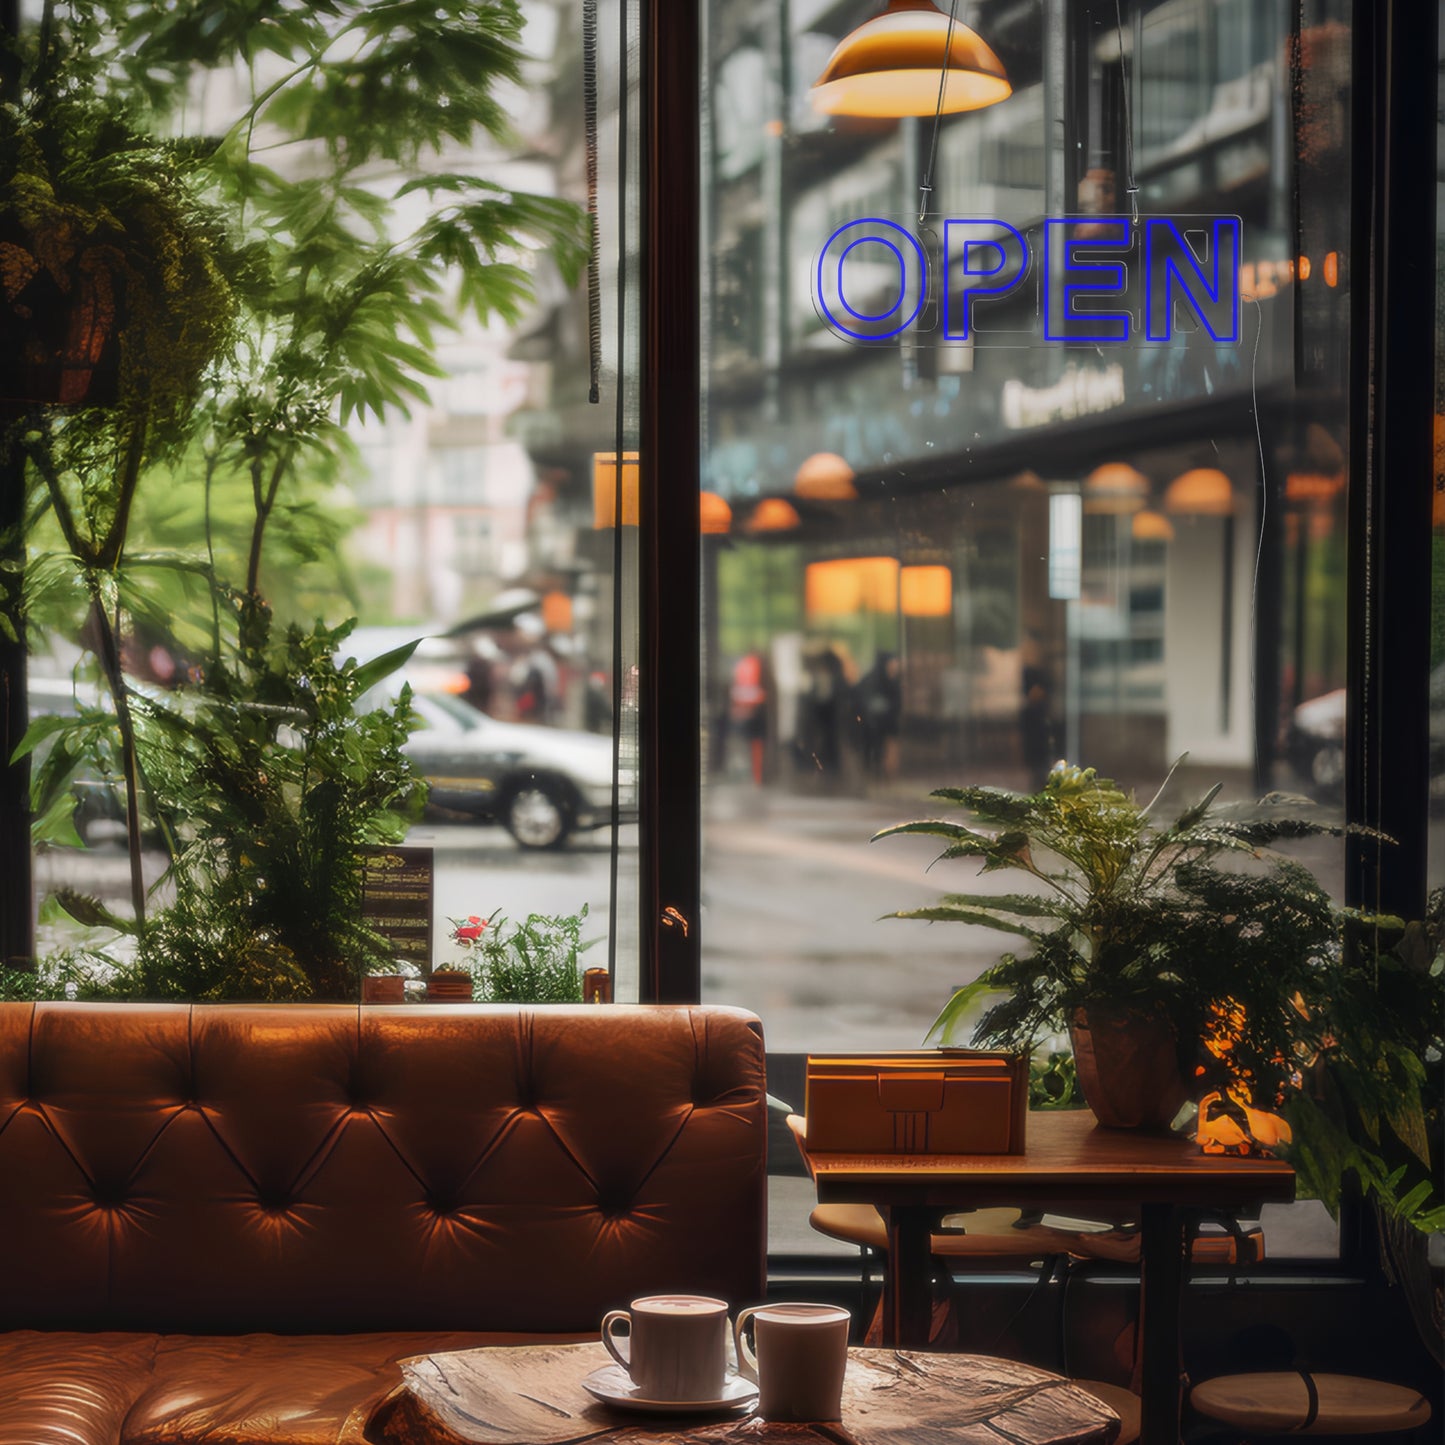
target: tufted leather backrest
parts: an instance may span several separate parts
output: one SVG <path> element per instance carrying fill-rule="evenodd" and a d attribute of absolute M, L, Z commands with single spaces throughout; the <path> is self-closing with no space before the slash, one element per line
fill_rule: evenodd
<path fill-rule="evenodd" d="M 761 1297 L 765 1254 L 765 1106 L 763 1049 L 759 1021 L 741 1010 L 707 1007 L 397 1007 L 0 1004 L 0 1327 L 93 1328 L 230 1333 L 431 1329 L 574 1331 L 593 1329 L 604 1311 L 643 1293 L 687 1290 L 743 1303 Z"/>

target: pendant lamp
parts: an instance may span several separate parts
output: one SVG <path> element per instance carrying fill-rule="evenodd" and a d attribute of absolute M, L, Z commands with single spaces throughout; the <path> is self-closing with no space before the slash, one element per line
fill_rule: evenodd
<path fill-rule="evenodd" d="M 1125 515 L 1140 512 L 1147 504 L 1150 488 L 1149 480 L 1136 469 L 1124 463 L 1105 463 L 1094 470 L 1085 481 L 1083 487 L 1084 511 L 1096 514 Z"/>
<path fill-rule="evenodd" d="M 1164 495 L 1164 511 L 1172 515 L 1224 517 L 1231 516 L 1235 510 L 1232 486 L 1227 475 L 1215 468 L 1202 467 L 1188 470 L 1171 482 Z"/>
<path fill-rule="evenodd" d="M 994 52 L 972 29 L 942 12 L 931 0 L 890 0 L 884 13 L 856 28 L 838 44 L 811 92 L 814 109 L 823 114 L 881 118 L 922 117 L 979 109 L 1006 99 L 1013 91 L 1003 66 Z M 945 73 L 940 104 L 940 70 Z"/>

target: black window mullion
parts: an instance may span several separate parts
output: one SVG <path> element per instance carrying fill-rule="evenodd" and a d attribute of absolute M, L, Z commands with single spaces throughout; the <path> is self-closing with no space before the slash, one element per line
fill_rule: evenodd
<path fill-rule="evenodd" d="M 1418 918 L 1425 906 L 1428 815 L 1428 688 L 1434 387 L 1436 7 L 1409 0 L 1356 0 L 1354 18 L 1351 303 L 1351 480 L 1348 529 L 1348 679 L 1346 807 L 1348 821 L 1388 835 L 1390 843 L 1355 832 L 1346 842 L 1346 902 Z"/>
<path fill-rule="evenodd" d="M 639 704 L 641 735 L 641 999 L 646 1002 L 692 1002 L 700 1000 L 700 889 L 701 831 L 699 696 L 700 666 L 699 538 L 700 292 L 699 194 L 700 96 L 700 6 L 697 0 L 642 0 L 642 301 L 640 527 L 642 586 Z"/>

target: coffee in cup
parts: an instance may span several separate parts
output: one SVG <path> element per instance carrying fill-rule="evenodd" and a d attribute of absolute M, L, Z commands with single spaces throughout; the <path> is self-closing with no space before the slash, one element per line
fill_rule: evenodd
<path fill-rule="evenodd" d="M 759 1411 L 766 1421 L 839 1421 L 851 1315 L 846 1309 L 826 1304 L 780 1303 L 740 1311 L 735 1328 L 739 1373 L 759 1384 Z M 744 1333 L 751 1321 L 756 1349 L 749 1347 Z"/>
<path fill-rule="evenodd" d="M 604 1317 L 601 1327 L 602 1342 L 647 1400 L 692 1402 L 720 1400 L 725 1380 L 728 1333 L 727 1302 L 709 1297 L 682 1295 L 660 1295 L 633 1300 L 629 1311 L 613 1310 Z M 623 1320 L 629 1323 L 629 1337 L 622 1347 L 614 1335 L 614 1326 Z"/>

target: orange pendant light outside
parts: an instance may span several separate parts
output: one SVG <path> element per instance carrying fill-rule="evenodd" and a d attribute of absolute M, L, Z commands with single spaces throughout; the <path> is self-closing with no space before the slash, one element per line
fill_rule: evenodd
<path fill-rule="evenodd" d="M 1174 539 L 1175 533 L 1173 525 L 1165 515 L 1155 510 L 1146 509 L 1134 513 L 1131 518 L 1131 535 L 1135 541 L 1157 541 L 1166 542 Z"/>
<path fill-rule="evenodd" d="M 950 36 L 950 18 L 929 0 L 890 0 L 885 12 L 855 29 L 838 44 L 811 92 L 814 109 L 822 114 L 880 118 L 924 117 L 979 109 L 1006 99 L 1013 90 L 997 54 L 971 29 L 955 19 Z M 939 103 L 940 69 L 946 70 L 941 107 Z"/>
<path fill-rule="evenodd" d="M 1083 484 L 1084 511 L 1096 514 L 1126 515 L 1140 511 L 1147 505 L 1150 487 L 1147 477 L 1127 463 L 1105 463 L 1094 470 Z"/>
<path fill-rule="evenodd" d="M 783 498 L 769 497 L 759 502 L 745 528 L 749 534 L 780 532 L 795 529 L 800 525 L 800 518 L 796 509 Z"/>
<path fill-rule="evenodd" d="M 1222 517 L 1232 515 L 1235 507 L 1232 486 L 1227 476 L 1220 470 L 1213 468 L 1194 468 L 1180 475 L 1167 488 L 1164 499 L 1164 511 L 1172 515 Z"/>

